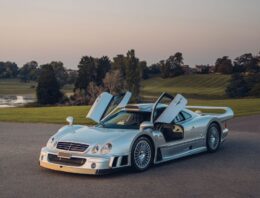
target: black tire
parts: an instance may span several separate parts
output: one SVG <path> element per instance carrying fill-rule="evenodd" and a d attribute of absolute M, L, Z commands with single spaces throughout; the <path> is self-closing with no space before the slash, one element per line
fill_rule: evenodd
<path fill-rule="evenodd" d="M 208 128 L 207 132 L 206 141 L 207 151 L 211 153 L 216 152 L 219 148 L 221 140 L 221 134 L 219 126 L 215 123 L 212 123 Z"/>
<path fill-rule="evenodd" d="M 137 172 L 141 172 L 146 170 L 150 167 L 153 162 L 154 156 L 154 150 L 152 142 L 146 137 L 142 136 L 135 141 L 132 147 L 131 154 L 131 166 L 133 170 Z"/>

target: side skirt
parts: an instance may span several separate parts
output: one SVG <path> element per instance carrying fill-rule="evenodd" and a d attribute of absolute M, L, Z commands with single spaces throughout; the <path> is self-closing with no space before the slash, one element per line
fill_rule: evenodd
<path fill-rule="evenodd" d="M 164 162 L 176 159 L 184 157 L 195 154 L 207 151 L 207 148 L 205 147 L 201 147 L 194 149 L 190 150 L 180 153 L 177 154 L 172 156 L 167 157 L 163 157 L 162 160 L 158 161 L 157 161 L 153 164 L 158 164 Z"/>

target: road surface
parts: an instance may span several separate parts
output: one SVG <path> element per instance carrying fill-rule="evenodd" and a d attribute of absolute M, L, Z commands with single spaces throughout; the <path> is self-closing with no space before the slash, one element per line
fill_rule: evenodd
<path fill-rule="evenodd" d="M 133 173 L 127 169 L 111 175 L 103 176 L 97 176 L 77 175 L 52 171 L 43 169 L 38 166 L 38 158 L 40 149 L 47 141 L 52 134 L 56 132 L 60 125 L 42 124 L 0 123 L 0 198 L 11 197 L 53 197 L 57 198 L 74 197 L 84 197 L 88 198 L 105 197 L 110 198 L 121 197 L 125 198 L 129 197 L 133 198 L 142 197 L 142 198 L 163 197 L 260 197 L 260 116 L 251 116 L 234 119 L 228 123 L 231 131 L 227 140 L 217 153 L 211 154 L 205 153 L 177 160 L 164 164 L 155 166 L 143 173 Z"/>

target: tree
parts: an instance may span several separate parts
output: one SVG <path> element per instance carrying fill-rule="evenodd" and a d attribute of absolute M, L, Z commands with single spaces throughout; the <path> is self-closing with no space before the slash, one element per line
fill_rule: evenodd
<path fill-rule="evenodd" d="M 160 67 L 160 71 L 161 75 L 162 78 L 166 78 L 170 77 L 170 67 L 168 67 L 168 64 L 167 66 L 164 60 L 161 60 L 159 63 Z"/>
<path fill-rule="evenodd" d="M 64 67 L 62 62 L 58 61 L 52 61 L 50 64 L 53 68 L 55 75 L 56 78 L 58 82 L 60 87 L 62 87 L 67 83 L 68 75 L 68 74 L 65 68 Z"/>
<path fill-rule="evenodd" d="M 139 64 L 140 72 L 142 80 L 143 79 L 148 79 L 149 77 L 149 70 L 147 66 L 147 62 L 145 61 L 140 61 Z"/>
<path fill-rule="evenodd" d="M 63 95 L 60 91 L 59 83 L 58 82 L 56 78 L 54 70 L 51 64 L 47 64 L 41 66 L 39 78 L 38 83 L 36 90 L 37 100 L 39 104 L 44 104 L 42 105 L 51 104 L 55 104 L 59 102 L 62 99 Z"/>
<path fill-rule="evenodd" d="M 234 98 L 247 96 L 249 91 L 248 85 L 244 78 L 241 74 L 236 73 L 232 75 L 230 82 L 226 89 L 226 93 L 228 96 L 229 97 Z"/>
<path fill-rule="evenodd" d="M 252 89 L 256 83 L 260 83 L 260 74 L 258 73 L 251 73 L 244 76 L 245 80 L 247 83 L 249 89 Z"/>
<path fill-rule="evenodd" d="M 120 72 L 120 76 L 121 74 L 122 78 L 125 78 L 126 74 L 126 57 L 123 55 L 117 55 L 117 56 L 113 58 L 112 69 L 115 70 L 119 70 Z"/>
<path fill-rule="evenodd" d="M 209 74 L 210 70 L 210 66 L 208 65 L 196 65 L 198 75 L 199 74 Z"/>
<path fill-rule="evenodd" d="M 96 77 L 97 73 L 96 75 L 95 59 L 92 57 L 87 56 L 83 56 L 80 61 L 79 65 L 78 66 L 79 70 L 78 71 L 78 76 L 75 85 L 75 89 L 77 89 L 84 90 L 86 93 L 87 91 L 88 84 L 92 81 L 95 81 Z"/>
<path fill-rule="evenodd" d="M 5 63 L 4 62 L 0 62 L 0 78 L 5 78 L 6 74 L 5 73 Z"/>
<path fill-rule="evenodd" d="M 236 73 L 241 73 L 245 72 L 245 68 L 244 65 L 239 64 L 241 63 L 236 62 L 236 59 L 234 62 L 233 72 Z"/>
<path fill-rule="evenodd" d="M 179 66 L 183 65 L 183 57 L 181 52 L 178 52 L 174 55 L 173 59 L 175 64 L 179 65 Z"/>
<path fill-rule="evenodd" d="M 92 82 L 90 82 L 87 88 L 88 92 L 86 99 L 88 104 L 93 104 L 98 96 L 103 92 L 103 87 L 101 86 L 96 85 L 96 83 Z"/>
<path fill-rule="evenodd" d="M 18 71 L 18 67 L 16 63 L 8 61 L 9 62 L 0 62 L 0 78 L 15 78 L 17 75 Z"/>
<path fill-rule="evenodd" d="M 251 73 L 247 75 L 245 79 L 247 83 L 248 87 L 250 91 L 249 90 L 249 95 L 252 96 L 256 97 L 260 97 L 260 73 Z"/>
<path fill-rule="evenodd" d="M 256 83 L 250 91 L 249 94 L 250 96 L 259 97 L 260 97 L 260 82 Z"/>
<path fill-rule="evenodd" d="M 78 76 L 78 72 L 76 70 L 68 69 L 67 72 L 68 76 L 67 79 L 67 83 L 70 84 L 75 84 L 76 81 Z"/>
<path fill-rule="evenodd" d="M 24 82 L 35 81 L 37 80 L 39 72 L 38 63 L 35 61 L 31 61 L 27 63 L 23 65 L 23 66 L 19 71 L 18 78 L 20 78 L 20 80 Z"/>
<path fill-rule="evenodd" d="M 118 95 L 122 93 L 124 90 L 124 80 L 121 75 L 120 70 L 113 70 L 109 72 L 108 72 L 105 77 L 103 81 L 104 87 L 104 89 L 114 95 Z"/>
<path fill-rule="evenodd" d="M 160 66 L 160 64 L 158 63 L 156 64 L 152 64 L 152 65 L 148 67 L 149 72 L 147 72 L 151 75 L 156 75 L 161 73 Z"/>
<path fill-rule="evenodd" d="M 225 57 L 219 58 L 217 59 L 215 65 L 215 72 L 223 74 L 229 74 L 233 73 L 233 67 L 231 59 L 230 60 L 228 56 L 223 56 Z"/>
<path fill-rule="evenodd" d="M 235 68 L 234 68 L 236 72 L 243 72 L 256 73 L 260 71 L 259 66 L 260 60 L 258 56 L 254 56 L 250 53 L 246 53 L 236 58 L 234 62 Z"/>
<path fill-rule="evenodd" d="M 126 61 L 125 60 L 126 66 L 126 74 L 125 79 L 126 83 L 126 87 L 131 93 L 132 91 L 133 99 L 134 100 L 138 100 L 140 90 L 140 86 L 141 78 L 139 64 L 139 59 L 135 57 L 135 51 L 133 50 L 131 50 L 127 52 Z"/>
<path fill-rule="evenodd" d="M 182 53 L 178 52 L 174 55 L 169 57 L 166 61 L 162 61 L 160 62 L 161 68 L 161 74 L 162 78 L 166 78 L 178 76 L 184 74 L 184 72 L 181 66 L 183 65 L 183 58 Z"/>
<path fill-rule="evenodd" d="M 96 74 L 96 79 L 95 81 L 98 86 L 102 84 L 103 82 L 103 80 L 107 72 L 110 71 L 111 67 L 111 63 L 108 57 L 106 56 L 104 56 L 98 59 L 96 59 L 96 70 L 97 76 Z"/>

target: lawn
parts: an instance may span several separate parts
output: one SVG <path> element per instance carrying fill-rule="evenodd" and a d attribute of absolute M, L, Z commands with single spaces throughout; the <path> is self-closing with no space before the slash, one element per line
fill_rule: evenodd
<path fill-rule="evenodd" d="M 0 95 L 28 95 L 35 96 L 35 89 L 37 85 L 37 83 L 33 81 L 26 83 L 22 82 L 18 79 L 0 79 Z M 73 92 L 73 85 L 67 84 L 69 85 L 65 85 L 62 89 L 62 91 L 68 94 Z"/>
<path fill-rule="evenodd" d="M 33 95 L 35 94 L 35 90 L 36 82 L 23 83 L 21 82 L 17 79 L 1 79 L 0 82 L 0 95 L 25 95 L 29 94 Z"/>
<path fill-rule="evenodd" d="M 162 92 L 168 92 L 172 94 L 181 93 L 188 98 L 189 105 L 228 106 L 234 110 L 236 116 L 242 116 L 260 114 L 260 99 L 227 99 L 225 95 L 225 87 L 226 87 L 231 76 L 225 75 L 215 75 L 217 74 L 203 75 L 196 74 L 167 79 L 162 79 L 159 77 L 155 77 L 142 82 L 142 87 L 141 94 L 145 99 L 154 101 Z M 4 108 L 0 109 L 0 121 L 19 122 L 61 123 L 65 123 L 66 116 L 73 116 L 75 119 L 75 123 L 84 124 L 92 124 L 93 122 L 85 118 L 90 106 L 66 106 L 62 107 L 58 107 L 43 107 L 13 108 Z M 0 94 L 5 93 L 17 94 L 28 93 L 34 93 L 34 89 L 30 88 L 33 83 L 29 84 L 21 83 L 16 80 L 2 80 L 0 83 Z M 73 86 L 68 85 L 63 88 L 67 93 L 71 91 Z"/>
<path fill-rule="evenodd" d="M 204 99 L 221 99 L 226 98 L 225 93 L 225 89 L 230 79 L 230 75 L 211 74 L 207 75 L 199 74 L 194 74 L 192 75 L 188 75 L 165 79 L 158 77 L 151 78 L 142 82 L 142 95 L 146 98 L 152 96 L 158 96 L 162 92 L 167 92 L 173 94 L 180 93 L 186 96 L 186 97 Z"/>
<path fill-rule="evenodd" d="M 24 108 L 20 107 L 14 108 L 1 108 L 0 111 L 0 121 L 19 122 L 45 123 L 63 123 L 67 122 L 65 120 L 67 116 L 73 116 L 76 124 L 77 123 L 86 124 L 90 124 L 91 122 L 85 118 L 90 107 L 88 106 L 65 106 L 61 107 L 30 107 Z"/>
<path fill-rule="evenodd" d="M 88 106 L 65 106 L 63 107 L 47 107 L 35 108 L 37 107 L 29 108 L 4 108 L 0 109 L 0 121 L 19 122 L 24 122 L 47 123 L 66 123 L 65 120 L 67 116 L 73 116 L 75 119 L 75 123 L 82 124 L 94 124 L 90 121 L 85 118 L 90 107 Z M 249 99 L 215 100 L 207 100 L 189 99 L 189 105 L 204 105 L 223 106 L 227 106 L 232 107 L 235 113 L 235 116 L 242 116 L 249 115 L 260 114 L 260 99 Z"/>

